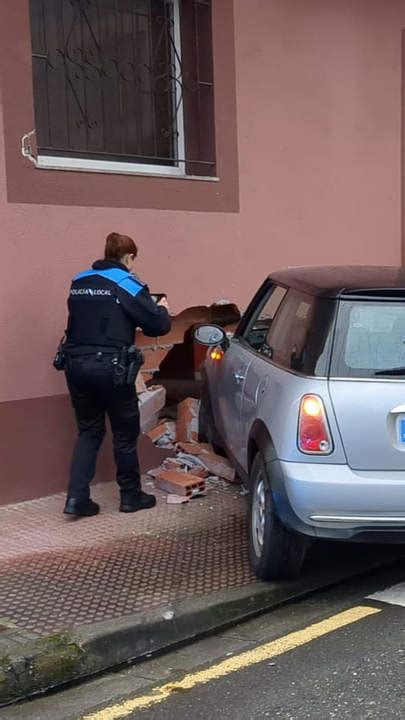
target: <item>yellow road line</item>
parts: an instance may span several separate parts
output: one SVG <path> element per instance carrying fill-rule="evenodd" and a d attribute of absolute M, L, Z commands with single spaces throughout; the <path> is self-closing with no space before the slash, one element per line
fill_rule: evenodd
<path fill-rule="evenodd" d="M 195 687 L 223 677 L 235 672 L 278 656 L 353 623 L 381 612 L 381 610 L 373 607 L 357 606 L 275 640 L 251 650 L 246 651 L 241 654 L 231 657 L 205 669 L 185 676 L 177 682 L 163 685 L 152 690 L 150 694 L 134 698 L 85 716 L 81 720 L 116 720 L 127 716 L 137 710 L 145 709 L 162 702 L 176 692 L 187 691 Z"/>

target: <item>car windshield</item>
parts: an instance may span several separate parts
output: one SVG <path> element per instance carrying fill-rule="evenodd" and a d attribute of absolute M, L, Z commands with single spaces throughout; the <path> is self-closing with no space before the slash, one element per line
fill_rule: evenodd
<path fill-rule="evenodd" d="M 405 297 L 399 300 L 365 301 L 354 301 L 344 300 L 340 302 L 334 346 L 332 354 L 331 377 L 362 377 L 405 376 Z"/>

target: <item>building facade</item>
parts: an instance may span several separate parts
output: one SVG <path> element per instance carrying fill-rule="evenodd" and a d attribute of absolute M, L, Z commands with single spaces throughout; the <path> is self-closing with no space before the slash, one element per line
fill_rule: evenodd
<path fill-rule="evenodd" d="M 55 347 L 64 329 L 67 292 L 71 277 L 101 254 L 105 234 L 113 230 L 134 236 L 140 246 L 139 273 L 155 292 L 166 291 L 174 312 L 226 298 L 243 308 L 259 282 L 272 269 L 285 265 L 337 263 L 398 264 L 402 258 L 403 97 L 405 5 L 399 0 L 119 0 L 2 0 L 0 11 L 0 200 L 2 252 L 0 294 L 0 465 L 1 469 L 0 504 L 58 491 L 64 487 L 74 428 L 63 379 L 50 365 Z"/>

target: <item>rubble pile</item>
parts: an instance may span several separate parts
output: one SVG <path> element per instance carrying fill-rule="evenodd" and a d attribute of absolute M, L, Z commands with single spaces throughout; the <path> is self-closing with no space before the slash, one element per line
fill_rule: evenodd
<path fill-rule="evenodd" d="M 149 475 L 154 478 L 155 486 L 168 493 L 167 500 L 168 504 L 177 504 L 186 502 L 197 496 L 204 496 L 209 486 L 218 486 L 220 482 L 233 483 L 239 483 L 235 471 L 227 459 L 217 454 L 210 444 L 198 442 L 199 431 L 198 424 L 199 401 L 190 397 L 178 404 L 177 422 L 170 420 L 162 420 L 147 433 L 152 442 L 158 447 L 174 451 L 175 455 L 164 460 L 159 467 L 149 471 Z"/>

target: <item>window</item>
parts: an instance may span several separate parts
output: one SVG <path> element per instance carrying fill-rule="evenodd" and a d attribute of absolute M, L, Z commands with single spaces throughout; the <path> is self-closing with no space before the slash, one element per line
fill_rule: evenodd
<path fill-rule="evenodd" d="M 294 290 L 289 290 L 287 295 L 268 332 L 265 342 L 268 356 L 275 364 L 298 373 L 310 376 L 324 377 L 328 375 L 335 314 L 336 314 L 336 304 L 333 300 L 316 298 Z"/>
<path fill-rule="evenodd" d="M 265 342 L 275 315 L 287 292 L 285 288 L 275 285 L 271 287 L 270 294 L 268 292 L 262 299 L 252 317 L 245 332 L 244 337 L 247 343 L 256 350 L 260 352 L 265 351 Z"/>
<path fill-rule="evenodd" d="M 30 0 L 34 93 L 38 166 L 85 170 L 215 176 L 214 103 L 211 13 L 211 0 Z"/>
<path fill-rule="evenodd" d="M 395 368 L 399 368 L 398 375 L 405 375 L 405 308 L 402 301 L 398 302 L 376 302 L 342 301 L 339 311 L 337 329 L 333 352 L 331 372 L 332 377 L 375 377 L 384 376 L 384 371 L 395 373 Z"/>

